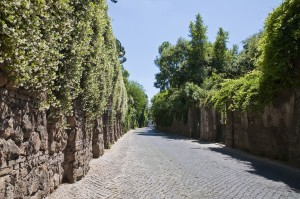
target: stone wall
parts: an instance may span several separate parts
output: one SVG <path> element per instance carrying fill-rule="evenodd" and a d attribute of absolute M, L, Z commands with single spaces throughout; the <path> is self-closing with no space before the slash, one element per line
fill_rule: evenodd
<path fill-rule="evenodd" d="M 30 195 L 33 198 L 40 198 L 56 189 L 62 181 L 63 168 L 62 163 L 65 155 L 60 151 L 49 153 L 52 145 L 49 142 L 49 135 L 47 131 L 47 123 L 46 112 L 35 109 L 38 99 L 33 95 L 19 91 L 0 88 L 0 198 L 25 198 Z"/>
<path fill-rule="evenodd" d="M 219 142 L 223 142 L 224 140 L 224 133 L 222 121 L 221 114 L 217 112 L 217 111 L 206 106 L 201 106 L 201 115 L 200 136 L 200 140 L 202 140 L 212 142 L 218 141 Z"/>
<path fill-rule="evenodd" d="M 237 111 L 235 112 L 229 112 L 223 115 L 208 107 L 202 106 L 199 111 L 194 109 L 190 109 L 187 123 L 185 123 L 181 120 L 174 120 L 171 126 L 165 127 L 158 126 L 158 129 L 168 132 L 189 137 L 198 138 L 196 135 L 200 135 L 200 140 L 212 142 L 225 142 L 226 146 L 244 150 L 259 155 L 275 159 L 283 160 L 300 167 L 300 90 L 295 91 L 286 91 L 279 93 L 275 101 L 274 105 L 266 107 L 263 113 L 252 114 L 246 112 L 242 113 Z"/>
<path fill-rule="evenodd" d="M 92 145 L 93 127 L 88 127 L 85 120 L 85 114 L 78 99 L 74 104 L 73 116 L 67 117 L 68 130 L 66 131 L 68 136 L 66 148 L 64 152 L 65 153 L 64 166 L 65 171 L 64 174 L 64 182 L 73 183 L 81 179 L 86 174 L 89 169 L 89 162 L 92 158 L 93 154 L 92 153 Z"/>
<path fill-rule="evenodd" d="M 216 111 L 206 106 L 201 106 L 200 109 L 196 108 L 190 108 L 188 114 L 188 119 L 186 123 L 183 122 L 183 120 L 174 119 L 171 126 L 159 126 L 158 129 L 161 130 L 179 135 L 212 142 L 217 141 L 223 142 L 224 138 L 222 127 L 225 126 L 221 124 L 221 115 Z"/>
<path fill-rule="evenodd" d="M 192 133 L 193 121 L 191 108 L 188 113 L 188 119 L 186 123 L 182 120 L 180 120 L 175 118 L 170 126 L 159 126 L 157 127 L 158 129 L 166 132 L 173 133 L 179 135 L 188 137 L 192 137 Z"/>
<path fill-rule="evenodd" d="M 89 162 L 93 157 L 97 158 L 104 153 L 104 143 L 112 144 L 123 134 L 122 129 L 121 120 L 117 119 L 114 123 L 105 123 L 104 116 L 99 117 L 93 124 L 87 125 L 85 119 L 85 115 L 79 101 L 74 102 L 74 107 L 73 116 L 69 116 L 59 115 L 54 118 L 52 114 L 57 110 L 41 110 L 37 109 L 39 100 L 35 95 L 27 92 L 6 87 L 6 81 L 2 81 L 0 76 L 0 82 L 5 82 L 0 84 L 0 199 L 5 198 L 9 199 L 16 198 L 42 198 L 51 193 L 63 182 L 72 183 L 82 178 L 89 171 Z M 111 137 L 104 137 L 105 131 Z M 67 129 L 61 127 L 69 125 Z"/>
<path fill-rule="evenodd" d="M 299 101 L 300 91 L 291 91 L 289 92 L 281 92 L 275 104 L 266 108 L 262 114 L 255 114 L 235 112 L 229 113 L 226 128 L 226 145 L 236 148 L 248 151 L 252 153 L 276 159 L 287 161 L 295 165 L 300 166 L 300 137 L 299 130 L 300 124 L 299 120 L 300 116 L 300 108 Z"/>
<path fill-rule="evenodd" d="M 95 122 L 94 124 L 93 131 L 92 146 L 92 150 L 93 158 L 97 158 L 104 154 L 104 138 L 103 134 L 104 132 L 104 128 L 102 118 L 98 118 Z"/>
<path fill-rule="evenodd" d="M 102 118 L 103 124 L 103 140 L 105 149 L 109 149 L 113 143 L 114 144 L 124 133 L 122 125 L 121 116 L 117 115 L 116 119 L 114 120 L 111 119 L 110 112 L 106 111 Z"/>

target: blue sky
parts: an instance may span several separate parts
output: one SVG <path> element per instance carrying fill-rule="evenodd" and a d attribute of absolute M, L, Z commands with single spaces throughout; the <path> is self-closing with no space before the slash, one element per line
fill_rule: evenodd
<path fill-rule="evenodd" d="M 228 48 L 235 44 L 241 45 L 241 41 L 263 29 L 264 22 L 269 13 L 276 7 L 281 4 L 282 0 L 121 0 L 116 4 L 112 3 L 108 0 L 109 11 L 115 36 L 121 41 L 126 50 L 127 61 L 124 63 L 124 67 L 130 72 L 130 79 L 138 82 L 143 86 L 150 100 L 159 90 L 153 87 L 155 79 L 155 74 L 159 72 L 153 61 L 158 54 L 158 47 L 163 41 L 169 41 L 174 45 L 179 37 L 188 38 L 190 21 L 195 21 L 195 17 L 198 12 L 201 15 L 207 28 L 207 35 L 209 40 L 213 42 L 219 27 L 223 27 L 225 31 L 229 31 L 229 35 Z"/>

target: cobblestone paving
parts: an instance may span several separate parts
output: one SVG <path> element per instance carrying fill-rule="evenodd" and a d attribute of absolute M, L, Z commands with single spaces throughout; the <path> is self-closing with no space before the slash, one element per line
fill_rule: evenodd
<path fill-rule="evenodd" d="M 255 199 L 266 198 L 270 199 L 283 198 L 300 199 L 300 171 L 295 169 L 290 168 L 269 160 L 255 157 L 239 151 L 227 148 L 217 144 L 201 143 L 181 137 L 162 133 L 146 128 L 126 133 L 111 149 L 106 151 L 104 155 L 98 159 L 92 160 L 90 164 L 91 168 L 87 176 L 80 181 L 73 184 L 64 184 L 57 189 L 48 199 L 99 199 L 104 198 L 121 199 L 153 199 L 171 198 L 178 199 L 185 198 L 189 199 L 196 198 L 210 198 L 222 199 L 228 198 Z"/>

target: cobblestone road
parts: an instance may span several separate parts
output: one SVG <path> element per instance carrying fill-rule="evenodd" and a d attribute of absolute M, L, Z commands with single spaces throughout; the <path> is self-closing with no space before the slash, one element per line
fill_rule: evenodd
<path fill-rule="evenodd" d="M 222 199 L 225 198 L 239 198 L 243 199 L 250 198 L 267 198 L 271 199 L 282 198 L 287 198 L 300 199 L 300 174 L 299 170 L 292 169 L 271 161 L 256 157 L 231 149 L 216 144 L 202 143 L 177 136 L 161 133 L 147 128 L 136 130 L 126 134 L 109 150 L 108 149 L 101 158 L 92 160 L 90 164 L 91 168 L 87 176 L 80 181 L 73 184 L 65 184 L 59 187 L 48 199 L 90 199 L 111 198 L 115 199 L 120 198 L 124 199 L 169 198 L 179 199 L 182 198 L 210 198 Z"/>

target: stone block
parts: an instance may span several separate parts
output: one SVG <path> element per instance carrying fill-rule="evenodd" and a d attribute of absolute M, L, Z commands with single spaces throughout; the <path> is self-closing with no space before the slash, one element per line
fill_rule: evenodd
<path fill-rule="evenodd" d="M 15 197 L 18 198 L 24 198 L 24 196 L 28 195 L 28 192 L 27 185 L 26 181 L 20 180 L 16 182 L 15 187 Z"/>
<path fill-rule="evenodd" d="M 10 184 L 8 184 L 5 189 L 5 198 L 9 199 L 13 199 L 14 197 L 14 191 L 15 189 L 13 188 L 15 187 Z"/>
<path fill-rule="evenodd" d="M 58 143 L 55 141 L 53 141 L 50 146 L 50 150 L 52 154 L 56 152 L 57 152 L 58 147 Z"/>
<path fill-rule="evenodd" d="M 9 139 L 7 142 L 9 150 L 9 158 L 10 160 L 14 160 L 18 159 L 18 158 L 20 154 L 20 150 L 18 146 L 17 146 L 13 140 Z"/>
<path fill-rule="evenodd" d="M 5 168 L 1 170 L 0 171 L 0 177 L 10 174 L 13 170 L 13 168 L 12 167 L 8 167 L 6 168 Z"/>
<path fill-rule="evenodd" d="M 8 161 L 8 166 L 11 167 L 12 167 L 16 164 L 17 164 L 15 160 L 12 160 Z"/>
<path fill-rule="evenodd" d="M 40 145 L 41 150 L 43 150 L 44 151 L 48 149 L 48 134 L 47 130 L 44 126 L 40 125 L 39 125 L 37 129 L 38 134 L 39 133 L 41 141 L 41 147 Z"/>
<path fill-rule="evenodd" d="M 47 156 L 45 155 L 41 155 L 43 156 L 39 156 L 39 160 L 41 161 L 45 161 L 47 158 Z"/>
<path fill-rule="evenodd" d="M 26 156 L 27 160 L 29 157 L 29 155 L 30 157 L 32 153 L 33 155 L 33 149 L 32 142 L 29 140 L 24 142 L 20 145 L 19 149 L 20 147 L 20 155 L 25 156 Z"/>
<path fill-rule="evenodd" d="M 1 121 L 0 128 L 0 138 L 8 139 L 9 138 L 14 134 L 14 120 L 12 117 L 8 119 L 5 119 L 2 123 Z"/>
<path fill-rule="evenodd" d="M 13 169 L 16 170 L 20 169 L 19 168 L 19 164 L 15 164 L 14 166 L 13 164 Z"/>
<path fill-rule="evenodd" d="M 29 139 L 31 134 L 32 129 L 33 131 L 33 126 L 29 115 L 24 115 L 22 119 L 22 128 L 24 132 L 24 138 Z"/>
<path fill-rule="evenodd" d="M 49 187 L 50 179 L 49 175 L 48 174 L 48 169 L 45 165 L 40 167 L 39 168 L 38 172 L 39 186 L 39 190 L 43 190 L 47 192 L 49 192 L 48 187 Z"/>
<path fill-rule="evenodd" d="M 53 177 L 53 181 L 54 185 L 53 183 L 54 189 L 57 189 L 60 184 L 60 178 L 59 174 L 55 173 Z"/>
<path fill-rule="evenodd" d="M 6 168 L 7 166 L 7 162 L 3 162 L 0 166 L 0 169 Z"/>
<path fill-rule="evenodd" d="M 23 179 L 24 178 L 28 175 L 28 171 L 27 168 L 23 167 L 26 165 L 21 165 L 24 166 L 20 168 L 20 175 Z"/>
<path fill-rule="evenodd" d="M 39 189 L 39 181 L 37 177 L 37 174 L 34 172 L 33 171 L 31 178 L 30 183 L 28 187 L 29 195 L 33 195 L 32 194 L 37 192 Z"/>
<path fill-rule="evenodd" d="M 13 140 L 19 147 L 23 141 L 24 137 L 24 134 L 22 128 L 19 126 L 17 126 L 14 131 L 14 133 L 12 137 Z"/>
<path fill-rule="evenodd" d="M 4 164 L 6 161 L 9 155 L 9 147 L 7 141 L 4 139 L 0 138 L 0 165 Z"/>
<path fill-rule="evenodd" d="M 76 180 L 76 181 L 80 179 L 84 176 L 84 169 L 81 167 L 80 167 L 74 170 L 74 177 Z"/>
<path fill-rule="evenodd" d="M 4 198 L 3 199 L 5 198 L 5 190 L 7 182 L 6 183 L 8 177 L 9 179 L 9 176 L 4 176 L 6 177 L 0 177 L 0 198 Z"/>

